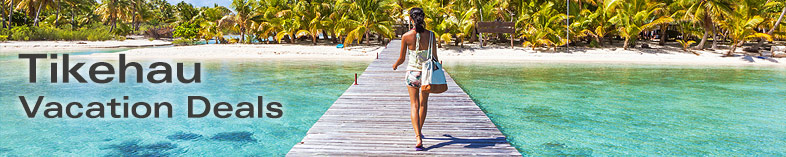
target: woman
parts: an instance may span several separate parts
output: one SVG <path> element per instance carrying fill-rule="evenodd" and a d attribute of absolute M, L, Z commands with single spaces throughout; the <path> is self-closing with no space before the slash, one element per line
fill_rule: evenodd
<path fill-rule="evenodd" d="M 418 152 L 424 150 L 422 143 L 422 135 L 421 131 L 426 117 L 428 100 L 429 93 L 420 91 L 420 80 L 422 64 L 427 60 L 428 54 L 432 54 L 433 58 L 438 60 L 436 49 L 436 43 L 434 43 L 434 33 L 425 29 L 425 21 L 424 23 L 425 14 L 421 8 L 413 8 L 409 10 L 410 19 L 410 23 L 413 24 L 415 29 L 409 31 L 402 36 L 400 56 L 396 63 L 393 66 L 393 70 L 396 70 L 398 66 L 402 64 L 408 55 L 409 59 L 407 66 L 406 81 L 411 103 L 411 119 L 413 127 L 415 131 L 417 144 L 416 143 L 415 148 Z"/>

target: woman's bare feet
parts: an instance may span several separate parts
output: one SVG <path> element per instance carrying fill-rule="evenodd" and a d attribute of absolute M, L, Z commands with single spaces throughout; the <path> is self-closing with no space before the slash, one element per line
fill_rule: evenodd
<path fill-rule="evenodd" d="M 422 140 L 421 135 L 418 135 L 417 137 L 416 135 L 416 139 L 417 143 L 415 147 L 416 151 L 423 151 L 424 149 L 422 145 Z"/>

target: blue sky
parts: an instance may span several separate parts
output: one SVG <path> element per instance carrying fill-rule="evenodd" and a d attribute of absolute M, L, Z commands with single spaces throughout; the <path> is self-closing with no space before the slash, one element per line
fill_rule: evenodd
<path fill-rule="evenodd" d="M 196 7 L 200 7 L 205 6 L 211 7 L 215 4 L 229 8 L 229 7 L 232 2 L 232 0 L 165 0 L 171 4 L 176 4 L 182 1 L 184 1 L 187 3 L 189 3 Z"/>

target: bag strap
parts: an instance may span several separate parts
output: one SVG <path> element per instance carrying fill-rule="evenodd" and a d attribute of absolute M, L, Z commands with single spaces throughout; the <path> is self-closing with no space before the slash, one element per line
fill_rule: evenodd
<path fill-rule="evenodd" d="M 428 47 L 428 56 L 427 60 L 431 60 L 433 58 L 432 49 L 433 41 L 435 37 L 434 36 L 434 32 L 432 31 L 430 31 L 430 37 Z"/>
<path fill-rule="evenodd" d="M 419 51 L 419 45 L 420 37 L 419 33 L 416 33 L 416 47 L 415 51 Z"/>

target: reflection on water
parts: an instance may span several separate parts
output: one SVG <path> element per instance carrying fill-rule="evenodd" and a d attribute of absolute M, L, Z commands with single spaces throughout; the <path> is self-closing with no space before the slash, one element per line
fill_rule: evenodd
<path fill-rule="evenodd" d="M 281 156 L 302 139 L 306 132 L 353 81 L 353 74 L 362 72 L 369 62 L 346 61 L 248 60 L 202 61 L 202 84 L 165 84 L 135 83 L 135 72 L 129 72 L 127 83 L 112 82 L 107 84 L 85 83 L 48 83 L 49 65 L 39 62 L 37 77 L 38 83 L 27 83 L 27 62 L 16 58 L 14 54 L 14 59 L 0 61 L 0 112 L 0 144 L 0 156 L 12 155 L 27 156 L 103 156 L 158 156 L 163 155 L 186 156 L 244 156 L 248 155 L 271 156 Z M 149 118 L 91 119 L 84 117 L 77 119 L 47 119 L 41 117 L 41 113 L 35 118 L 27 118 L 18 96 L 34 97 L 46 95 L 45 102 L 54 101 L 64 103 L 75 101 L 83 103 L 92 102 L 107 102 L 111 99 L 122 100 L 122 96 L 130 96 L 125 102 L 169 102 L 173 104 L 173 118 Z M 264 96 L 264 103 L 275 101 L 283 104 L 284 117 L 278 119 L 260 118 L 239 119 L 234 117 L 222 119 L 210 115 L 204 118 L 187 118 L 187 96 L 204 96 L 213 103 L 224 102 L 235 104 L 242 101 L 256 103 L 257 96 Z M 186 61 L 185 76 L 191 76 L 193 63 Z M 72 59 L 71 65 L 77 62 L 96 62 L 92 60 Z M 87 78 L 87 68 L 83 67 L 80 73 Z M 116 60 L 97 60 L 112 63 L 116 67 Z M 142 66 L 150 65 L 151 61 L 141 61 Z M 173 66 L 175 61 L 169 61 Z"/>
<path fill-rule="evenodd" d="M 770 67 L 720 67 L 641 65 L 569 64 L 520 63 L 510 64 L 498 64 L 462 62 L 446 64 L 446 69 L 457 82 L 485 112 L 522 154 L 534 156 L 570 156 L 574 155 L 619 156 L 675 155 L 680 156 L 782 156 L 786 154 L 786 119 L 786 69 Z"/>

